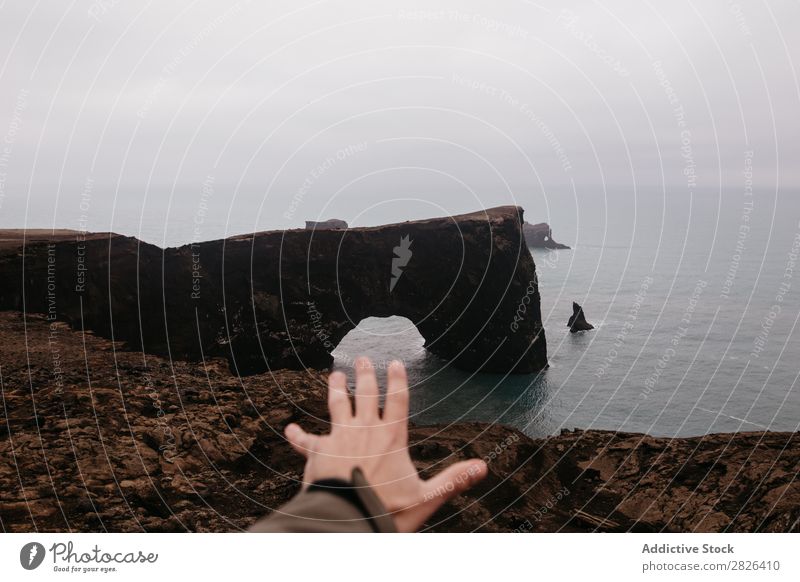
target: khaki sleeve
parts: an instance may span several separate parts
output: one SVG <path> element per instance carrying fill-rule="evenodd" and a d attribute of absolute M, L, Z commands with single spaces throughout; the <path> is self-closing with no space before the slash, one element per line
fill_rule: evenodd
<path fill-rule="evenodd" d="M 310 532 L 329 533 L 338 532 L 347 533 L 396 532 L 393 518 L 386 511 L 382 503 L 357 468 L 353 472 L 352 487 L 359 500 L 361 507 L 337 494 L 322 490 L 303 491 L 279 509 L 254 524 L 249 531 L 259 533 L 287 533 Z"/>

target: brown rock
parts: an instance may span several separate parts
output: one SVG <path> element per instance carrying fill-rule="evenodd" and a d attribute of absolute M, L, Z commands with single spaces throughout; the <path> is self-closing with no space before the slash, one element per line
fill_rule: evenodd
<path fill-rule="evenodd" d="M 150 398 L 146 391 L 119 392 L 117 382 L 133 386 L 142 353 L 121 351 L 106 339 L 65 330 L 58 340 L 63 369 L 85 377 L 57 393 L 45 382 L 35 390 L 37 413 L 47 420 L 41 429 L 29 423 L 10 420 L 10 434 L 0 435 L 0 522 L 5 531 L 228 531 L 246 528 L 266 512 L 283 504 L 299 489 L 304 463 L 280 434 L 287 423 L 295 419 L 311 432 L 327 433 L 323 375 L 313 371 L 279 370 L 238 379 L 223 365 L 202 366 L 148 356 L 145 372 L 154 383 L 182 392 L 189 386 L 212 385 L 217 403 L 185 400 L 178 414 L 154 418 L 148 410 Z M 533 440 L 506 426 L 461 422 L 445 427 L 411 427 L 409 435 L 414 462 L 426 478 L 452 461 L 477 456 L 487 460 L 490 475 L 473 490 L 444 507 L 427 522 L 426 529 L 437 531 L 798 531 L 800 492 L 796 479 L 800 456 L 800 434 L 767 432 L 709 435 L 695 438 L 665 439 L 636 434 L 570 430 L 546 439 Z M 46 373 L 53 362 L 48 348 L 49 326 L 43 317 L 0 312 L 0 338 L 5 406 L 10 418 L 24 418 L 31 407 L 28 368 Z M 235 427 L 225 421 L 226 410 L 252 409 L 257 416 Z M 70 406 L 65 414 L 65 403 L 90 394 L 84 357 L 88 359 L 94 406 Z"/>

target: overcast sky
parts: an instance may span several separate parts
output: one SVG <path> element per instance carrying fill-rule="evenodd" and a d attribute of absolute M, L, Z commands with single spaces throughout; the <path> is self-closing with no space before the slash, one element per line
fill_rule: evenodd
<path fill-rule="evenodd" d="M 262 228 L 295 227 L 308 218 L 337 216 L 361 224 L 460 212 L 515 202 L 544 217 L 552 206 L 578 197 L 637 192 L 636 196 L 708 195 L 741 190 L 749 163 L 758 189 L 788 191 L 800 185 L 800 93 L 798 75 L 800 5 L 796 2 L 587 2 L 425 2 L 387 1 L 151 2 L 123 0 L 2 2 L 0 12 L 0 226 L 50 225 L 75 228 L 82 198 L 96 222 L 114 212 L 151 216 L 211 214 L 249 219 Z"/>

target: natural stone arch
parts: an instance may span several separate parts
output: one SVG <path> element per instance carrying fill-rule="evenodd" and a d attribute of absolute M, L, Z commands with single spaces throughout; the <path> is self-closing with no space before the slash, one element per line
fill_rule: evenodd
<path fill-rule="evenodd" d="M 351 329 L 366 317 L 402 316 L 412 321 L 425 339 L 427 349 L 463 369 L 502 372 L 532 372 L 547 366 L 546 350 L 534 263 L 521 235 L 521 208 L 507 207 L 466 215 L 343 231 L 317 231 L 313 237 L 287 233 L 283 256 L 309 256 L 307 274 L 300 272 L 306 265 L 291 261 L 292 275 L 281 289 L 284 297 L 302 297 L 307 288 L 307 304 L 283 303 L 287 318 L 286 332 L 297 349 L 298 359 L 308 366 L 327 367 L 331 362 L 330 352 Z M 399 272 L 391 267 L 403 262 L 406 247 L 411 255 Z"/>
<path fill-rule="evenodd" d="M 542 326 L 535 265 L 522 236 L 522 208 L 502 207 L 466 215 L 347 230 L 297 230 L 265 232 L 163 250 L 129 237 L 105 234 L 75 239 L 75 233 L 43 237 L 20 251 L 20 237 L 0 240 L 0 263 L 7 275 L 0 283 L 0 309 L 21 309 L 24 300 L 27 310 L 47 313 L 51 305 L 48 288 L 51 271 L 56 297 L 56 318 L 128 343 L 132 349 L 187 359 L 226 357 L 234 370 L 245 375 L 278 368 L 329 367 L 332 351 L 345 334 L 365 317 L 399 315 L 412 321 L 426 341 L 426 348 L 461 369 L 526 373 L 547 367 L 546 343 Z"/>

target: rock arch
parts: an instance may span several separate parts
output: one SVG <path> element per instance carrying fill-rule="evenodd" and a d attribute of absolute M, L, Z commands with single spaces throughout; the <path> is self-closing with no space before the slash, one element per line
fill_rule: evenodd
<path fill-rule="evenodd" d="M 226 357 L 233 370 L 244 375 L 279 368 L 327 368 L 332 362 L 331 352 L 347 332 L 365 317 L 399 315 L 411 320 L 425 339 L 427 349 L 463 369 L 519 373 L 533 372 L 547 367 L 546 343 L 541 318 L 535 265 L 522 236 L 522 208 L 502 207 L 465 215 L 346 230 L 296 230 L 265 232 L 163 250 L 129 237 L 110 234 L 82 235 L 75 233 L 26 235 L 27 243 L 23 253 L 20 235 L 0 235 L 0 308 L 52 313 L 54 318 L 127 343 L 129 348 L 184 359 Z"/>

